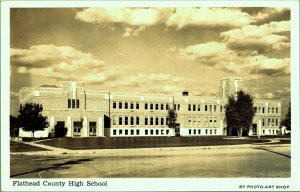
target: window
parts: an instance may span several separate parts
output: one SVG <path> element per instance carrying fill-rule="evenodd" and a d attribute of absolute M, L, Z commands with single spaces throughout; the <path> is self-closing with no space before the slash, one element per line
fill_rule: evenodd
<path fill-rule="evenodd" d="M 166 130 L 166 135 L 170 134 L 169 133 L 169 130 Z"/>
<path fill-rule="evenodd" d="M 221 104 L 220 108 L 220 112 L 224 111 L 223 110 L 223 106 Z"/>
<path fill-rule="evenodd" d="M 139 117 L 136 117 L 136 125 L 139 125 Z"/>
<path fill-rule="evenodd" d="M 128 102 L 125 102 L 124 107 L 125 105 L 125 109 L 128 109 Z"/>
<path fill-rule="evenodd" d="M 268 113 L 271 113 L 270 106 L 268 109 Z"/>
<path fill-rule="evenodd" d="M 209 111 L 212 112 L 212 105 L 209 105 Z"/>
<path fill-rule="evenodd" d="M 148 135 L 148 130 L 146 129 L 145 131 L 145 135 Z"/>
<path fill-rule="evenodd" d="M 156 135 L 159 135 L 159 130 L 156 130 Z"/>
<path fill-rule="evenodd" d="M 278 119 L 275 119 L 275 126 L 278 126 Z"/>
<path fill-rule="evenodd" d="M 180 104 L 177 104 L 177 110 L 180 111 Z"/>
<path fill-rule="evenodd" d="M 191 126 L 192 124 L 192 122 L 191 117 L 188 117 L 188 125 Z"/>
<path fill-rule="evenodd" d="M 96 122 L 89 122 L 89 135 L 92 136 L 96 136 Z"/>
<path fill-rule="evenodd" d="M 159 125 L 159 118 L 157 116 L 155 120 L 155 125 Z"/>
<path fill-rule="evenodd" d="M 265 126 L 265 119 L 263 117 L 262 126 Z"/>
<path fill-rule="evenodd" d="M 262 113 L 265 113 L 265 109 L 266 108 L 262 107 Z"/>
<path fill-rule="evenodd" d="M 150 103 L 150 110 L 153 110 L 153 103 Z"/>
<path fill-rule="evenodd" d="M 278 108 L 276 106 L 275 110 L 277 114 L 278 112 Z"/>
<path fill-rule="evenodd" d="M 136 135 L 139 135 L 139 129 L 136 130 Z"/>
<path fill-rule="evenodd" d="M 161 135 L 164 135 L 164 130 L 161 130 Z"/>
<path fill-rule="evenodd" d="M 125 125 L 128 125 L 128 118 L 129 117 L 125 116 Z"/>
<path fill-rule="evenodd" d="M 119 116 L 119 125 L 122 125 L 122 118 L 123 117 Z"/>
<path fill-rule="evenodd" d="M 153 117 L 150 117 L 150 125 L 153 125 Z"/>
<path fill-rule="evenodd" d="M 261 113 L 261 107 L 258 108 L 258 113 Z"/>
<path fill-rule="evenodd" d="M 122 130 L 120 129 L 119 131 L 119 135 L 122 135 Z"/>
<path fill-rule="evenodd" d="M 205 105 L 205 111 L 207 111 L 207 105 Z"/>
<path fill-rule="evenodd" d="M 134 135 L 134 131 L 135 130 L 131 129 L 131 135 Z"/>
<path fill-rule="evenodd" d="M 134 117 L 131 117 L 130 120 L 130 125 L 134 125 Z"/>
<path fill-rule="evenodd" d="M 218 111 L 216 110 L 217 108 L 216 107 L 218 106 L 214 105 L 214 112 Z"/>
<path fill-rule="evenodd" d="M 166 104 L 166 110 L 169 110 L 169 104 Z"/>
<path fill-rule="evenodd" d="M 274 113 L 274 108 L 272 108 L 272 113 Z"/>
<path fill-rule="evenodd" d="M 205 134 L 208 134 L 208 129 L 205 129 Z"/>
<path fill-rule="evenodd" d="M 268 126 L 270 126 L 270 118 L 268 118 Z"/>
<path fill-rule="evenodd" d="M 257 112 L 257 107 L 254 107 L 254 110 L 256 114 Z"/>
<path fill-rule="evenodd" d="M 132 101 L 130 104 L 130 109 L 134 109 L 134 103 Z"/>
<path fill-rule="evenodd" d="M 201 106 L 199 104 L 198 106 L 198 111 L 202 110 L 201 109 Z"/>
<path fill-rule="evenodd" d="M 114 114 L 113 119 L 113 125 L 116 125 L 116 116 Z"/>
<path fill-rule="evenodd" d="M 148 125 L 148 117 L 145 117 L 145 125 Z"/>
<path fill-rule="evenodd" d="M 113 101 L 113 109 L 116 109 L 116 101 Z"/>
<path fill-rule="evenodd" d="M 198 126 L 200 126 L 201 122 L 201 117 L 198 117 Z"/>
<path fill-rule="evenodd" d="M 161 125 L 164 125 L 164 119 L 165 118 L 161 117 Z"/>
<path fill-rule="evenodd" d="M 265 130 L 261 131 L 264 133 L 262 134 L 265 134 Z"/>
<path fill-rule="evenodd" d="M 161 104 L 161 110 L 164 110 L 164 104 Z"/>
<path fill-rule="evenodd" d="M 68 108 L 79 108 L 79 99 L 68 99 Z M 76 101 L 76 106 L 75 104 Z"/>
<path fill-rule="evenodd" d="M 215 136 L 217 134 L 217 130 L 215 128 L 214 132 Z"/>
<path fill-rule="evenodd" d="M 74 121 L 73 124 L 73 135 L 76 136 L 81 136 L 82 122 L 83 121 Z"/>
<path fill-rule="evenodd" d="M 169 118 L 167 116 L 166 120 L 166 124 L 167 126 L 169 122 Z"/>
<path fill-rule="evenodd" d="M 193 111 L 196 111 L 196 105 L 193 105 Z"/>
<path fill-rule="evenodd" d="M 189 133 L 191 136 L 191 129 L 189 129 Z"/>
<path fill-rule="evenodd" d="M 148 103 L 145 103 L 145 110 L 149 109 L 148 108 Z"/>
<path fill-rule="evenodd" d="M 122 109 L 122 101 L 120 101 L 119 104 L 119 109 Z"/>
<path fill-rule="evenodd" d="M 174 110 L 176 110 L 176 104 L 174 104 L 173 107 Z"/>
<path fill-rule="evenodd" d="M 75 99 L 72 99 L 72 108 L 75 108 Z"/>
<path fill-rule="evenodd" d="M 128 135 L 128 130 L 126 129 L 125 131 L 125 135 Z"/>
<path fill-rule="evenodd" d="M 188 111 L 191 111 L 191 104 L 189 104 L 188 107 Z"/>
<path fill-rule="evenodd" d="M 198 133 L 200 136 L 201 132 L 201 129 L 198 129 Z"/>
<path fill-rule="evenodd" d="M 158 110 L 159 106 L 158 104 L 155 104 L 155 109 Z"/>
<path fill-rule="evenodd" d="M 116 135 L 116 130 L 114 129 L 113 131 L 113 135 Z"/>
<path fill-rule="evenodd" d="M 139 102 L 136 102 L 136 109 L 139 109 Z"/>
<path fill-rule="evenodd" d="M 210 130 L 210 134 L 212 134 L 212 130 Z"/>
<path fill-rule="evenodd" d="M 150 133 L 152 136 L 154 132 L 151 128 Z"/>
<path fill-rule="evenodd" d="M 196 126 L 197 124 L 196 118 L 198 117 L 193 117 L 193 125 Z"/>
<path fill-rule="evenodd" d="M 80 108 L 79 101 L 79 99 L 76 99 L 76 108 Z"/>

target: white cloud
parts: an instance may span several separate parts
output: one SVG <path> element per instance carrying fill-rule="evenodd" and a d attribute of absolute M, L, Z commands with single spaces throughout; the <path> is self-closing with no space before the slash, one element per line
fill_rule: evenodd
<path fill-rule="evenodd" d="M 43 68 L 50 66 L 62 70 L 72 71 L 84 68 L 90 68 L 101 67 L 105 65 L 104 61 L 96 59 L 89 53 L 84 53 L 73 48 L 68 46 L 56 46 L 51 44 L 49 45 L 38 45 L 32 46 L 28 49 L 19 49 L 11 48 L 10 53 L 11 61 L 14 65 L 26 67 Z"/>
<path fill-rule="evenodd" d="M 263 20 L 270 19 L 270 18 L 278 16 L 289 10 L 288 8 L 282 7 L 268 7 L 263 9 L 253 18 L 256 20 Z"/>
<path fill-rule="evenodd" d="M 123 23 L 132 26 L 149 26 L 154 25 L 164 20 L 166 16 L 172 12 L 172 8 L 140 8 L 115 7 L 111 8 L 88 8 L 83 10 L 76 13 L 76 19 L 86 22 L 93 23 Z"/>
<path fill-rule="evenodd" d="M 250 24 L 251 20 L 251 16 L 247 13 L 243 12 L 239 9 L 235 8 L 214 8 L 203 7 L 199 8 L 176 8 L 176 12 L 171 15 L 166 22 L 166 25 L 169 26 L 176 27 L 178 30 L 186 26 L 199 26 L 214 27 L 218 26 L 225 27 L 237 27 L 246 25 Z"/>
<path fill-rule="evenodd" d="M 290 45 L 288 36 L 280 35 L 277 33 L 286 32 L 290 32 L 290 21 L 281 21 L 279 22 L 270 22 L 270 23 L 258 26 L 254 25 L 248 25 L 241 28 L 234 29 L 221 33 L 220 35 L 228 45 L 231 48 L 238 50 L 248 49 L 253 50 L 257 49 L 261 52 L 269 48 L 276 50 L 284 49 L 285 48 L 289 48 Z"/>

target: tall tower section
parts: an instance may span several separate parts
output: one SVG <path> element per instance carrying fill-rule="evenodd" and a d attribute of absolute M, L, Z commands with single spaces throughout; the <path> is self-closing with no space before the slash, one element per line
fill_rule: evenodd
<path fill-rule="evenodd" d="M 236 94 L 240 89 L 241 91 L 242 86 L 242 82 L 241 78 L 237 77 L 228 77 L 221 79 L 219 83 L 219 97 L 222 98 L 228 98 L 228 96 L 232 95 L 236 95 Z"/>

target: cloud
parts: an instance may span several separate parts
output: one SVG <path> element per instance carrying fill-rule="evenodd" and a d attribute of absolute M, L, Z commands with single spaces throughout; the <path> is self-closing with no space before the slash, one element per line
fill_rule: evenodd
<path fill-rule="evenodd" d="M 104 61 L 96 59 L 89 53 L 84 53 L 73 48 L 68 46 L 56 46 L 51 44 L 49 45 L 36 45 L 32 46 L 28 49 L 19 49 L 11 48 L 10 53 L 11 61 L 13 65 L 25 67 L 44 68 L 50 66 L 55 66 L 55 68 L 62 70 L 74 71 L 75 70 L 82 69 L 82 67 L 89 68 L 101 67 L 105 65 Z"/>
<path fill-rule="evenodd" d="M 290 59 L 288 58 L 271 58 L 261 55 L 260 56 L 252 57 L 247 58 L 247 61 L 245 63 L 249 66 L 250 74 L 254 74 L 256 73 L 256 69 L 257 67 L 257 72 L 259 75 L 272 76 L 281 76 L 290 75 Z"/>
<path fill-rule="evenodd" d="M 84 53 L 71 47 L 67 46 L 43 45 L 36 45 L 31 47 L 28 49 L 11 49 L 11 60 L 12 64 L 16 66 L 16 72 L 22 74 L 28 74 L 36 76 L 41 76 L 51 78 L 58 80 L 74 80 L 83 81 L 87 83 L 96 83 L 100 84 L 105 82 L 105 81 L 117 79 L 125 68 L 125 66 L 121 65 L 117 65 L 111 66 L 107 65 L 104 61 L 94 58 L 92 54 L 88 53 Z"/>
<path fill-rule="evenodd" d="M 267 8 L 263 8 L 259 13 L 258 11 L 258 14 L 254 16 L 254 19 L 258 21 L 262 20 L 266 20 L 272 18 L 282 15 L 284 13 L 290 9 L 283 7 L 265 7 Z"/>
<path fill-rule="evenodd" d="M 142 90 L 145 92 L 163 93 L 180 92 L 184 90 L 185 84 L 188 80 L 181 77 L 174 76 L 169 74 L 159 73 L 143 74 L 145 73 L 138 73 L 138 74 L 127 76 L 123 76 L 122 78 L 115 81 L 107 82 L 107 85 L 111 87 L 132 87 L 140 89 L 138 90 Z"/>
<path fill-rule="evenodd" d="M 281 21 L 279 22 L 270 22 L 270 23 L 258 26 L 254 25 L 248 25 L 241 28 L 234 29 L 227 31 L 221 33 L 220 35 L 223 39 L 225 43 L 227 43 L 228 47 L 235 50 L 256 50 L 261 53 L 269 49 L 278 50 L 284 49 L 290 47 L 289 38 L 283 35 L 279 35 L 279 33 L 286 32 L 290 32 L 290 21 Z"/>
<path fill-rule="evenodd" d="M 136 28 L 130 27 L 126 27 L 125 30 L 125 34 L 124 32 L 123 37 L 127 37 L 138 36 L 140 32 L 144 31 L 145 29 L 146 31 L 146 26 L 141 26 Z"/>
<path fill-rule="evenodd" d="M 251 20 L 251 16 L 247 13 L 243 12 L 239 9 L 235 8 L 214 8 L 202 7 L 200 8 L 176 8 L 176 11 L 170 16 L 166 22 L 165 21 L 166 26 L 173 27 L 180 29 L 187 26 L 192 26 L 213 27 L 238 27 L 250 24 Z"/>
<path fill-rule="evenodd" d="M 84 22 L 100 24 L 101 23 L 123 23 L 132 26 L 151 26 L 163 21 L 168 14 L 172 13 L 172 8 L 141 8 L 115 7 L 110 8 L 88 8 L 81 11 L 77 12 L 75 18 Z"/>

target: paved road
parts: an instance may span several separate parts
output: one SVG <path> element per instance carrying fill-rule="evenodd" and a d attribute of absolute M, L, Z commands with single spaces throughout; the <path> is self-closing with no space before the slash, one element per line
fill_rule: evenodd
<path fill-rule="evenodd" d="M 218 177 L 222 178 L 255 177 L 290 177 L 291 169 L 290 146 L 285 145 L 271 146 L 264 145 L 245 148 L 221 148 L 205 149 L 196 147 L 161 149 L 128 149 L 103 150 L 103 153 L 90 154 L 86 155 L 81 153 L 77 154 L 53 155 L 11 155 L 11 176 L 17 178 L 156 178 L 164 178 L 168 177 L 173 178 L 211 178 Z"/>

